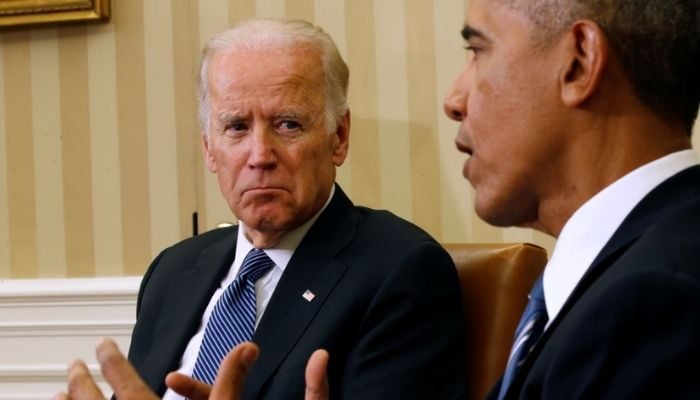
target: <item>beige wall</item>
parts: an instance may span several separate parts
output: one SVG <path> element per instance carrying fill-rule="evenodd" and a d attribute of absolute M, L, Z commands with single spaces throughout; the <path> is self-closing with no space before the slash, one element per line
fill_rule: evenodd
<path fill-rule="evenodd" d="M 0 278 L 121 276 L 142 274 L 151 258 L 163 247 L 191 234 L 191 214 L 199 211 L 201 231 L 233 218 L 219 195 L 215 180 L 202 168 L 199 154 L 194 80 L 199 49 L 206 38 L 235 21 L 249 16 L 306 18 L 322 26 L 334 37 L 351 68 L 350 101 L 353 119 L 350 160 L 339 170 L 339 182 L 357 203 L 390 210 L 419 224 L 441 241 L 531 241 L 551 248 L 552 240 L 530 230 L 493 228 L 478 220 L 472 213 L 472 193 L 460 173 L 463 158 L 452 147 L 456 126 L 442 115 L 440 100 L 465 59 L 459 34 L 466 0 L 113 0 L 112 22 L 100 25 L 24 29 L 0 32 Z"/>

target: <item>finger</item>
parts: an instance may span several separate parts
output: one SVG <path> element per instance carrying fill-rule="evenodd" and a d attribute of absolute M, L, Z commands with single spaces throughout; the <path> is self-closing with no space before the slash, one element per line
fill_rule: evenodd
<path fill-rule="evenodd" d="M 259 348 L 253 342 L 244 342 L 235 347 L 222 361 L 218 374 L 213 386 L 210 399 L 213 400 L 239 400 L 242 394 L 246 376 L 259 354 Z"/>
<path fill-rule="evenodd" d="M 175 372 L 171 372 L 166 377 L 165 381 L 167 386 L 174 391 L 182 396 L 191 400 L 206 400 L 209 398 L 211 391 L 211 386 L 205 383 L 183 374 Z"/>
<path fill-rule="evenodd" d="M 76 360 L 69 365 L 68 374 L 68 396 L 64 397 L 78 400 L 87 400 L 104 399 L 103 395 L 90 374 L 88 368 L 82 360 Z"/>
<path fill-rule="evenodd" d="M 156 399 L 155 395 L 143 381 L 133 367 L 120 351 L 116 343 L 110 339 L 104 339 L 97 347 L 96 353 L 103 375 L 114 391 L 115 396 L 120 399 Z"/>
<path fill-rule="evenodd" d="M 305 400 L 327 400 L 329 397 L 329 387 L 327 377 L 327 368 L 329 357 L 327 350 L 316 350 L 311 356 L 308 361 L 305 373 L 306 387 Z"/>

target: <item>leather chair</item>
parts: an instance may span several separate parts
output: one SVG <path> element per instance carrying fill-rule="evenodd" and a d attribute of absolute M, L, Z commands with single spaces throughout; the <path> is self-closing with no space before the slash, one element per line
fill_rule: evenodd
<path fill-rule="evenodd" d="M 527 303 L 527 296 L 534 282 L 542 272 L 547 261 L 547 251 L 539 246 L 523 243 L 501 243 L 495 244 L 461 243 L 459 244 L 443 244 L 452 257 L 457 268 L 461 285 L 465 316 L 467 321 L 467 336 L 469 396 L 473 399 L 483 399 L 502 374 L 505 368 L 512 343 L 516 326 Z"/>

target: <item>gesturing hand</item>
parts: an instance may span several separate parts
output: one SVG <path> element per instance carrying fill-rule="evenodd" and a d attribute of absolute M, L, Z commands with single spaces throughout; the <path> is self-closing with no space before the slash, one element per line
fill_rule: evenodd
<path fill-rule="evenodd" d="M 169 374 L 166 378 L 167 386 L 181 395 L 192 400 L 236 400 L 240 399 L 246 375 L 257 358 L 259 352 L 257 346 L 251 343 L 242 343 L 234 348 L 223 360 L 213 387 L 182 374 L 175 372 Z M 329 354 L 324 350 L 316 350 L 308 361 L 305 374 L 306 384 L 305 400 L 327 400 L 329 396 L 329 391 L 326 373 Z"/>
<path fill-rule="evenodd" d="M 259 349 L 254 343 L 246 342 L 235 347 L 223 360 L 213 387 L 180 373 L 170 373 L 166 378 L 166 384 L 176 392 L 193 400 L 240 400 L 246 376 L 259 354 Z M 158 398 L 148 387 L 111 339 L 104 339 L 97 347 L 96 352 L 102 373 L 119 400 L 157 400 Z M 84 362 L 76 359 L 68 368 L 68 393 L 62 392 L 53 397 L 57 400 L 87 400 L 106 399 L 96 384 Z M 325 350 L 318 350 L 310 356 L 305 375 L 307 386 L 305 400 L 328 400 L 329 393 L 326 372 L 329 355 Z"/>
<path fill-rule="evenodd" d="M 116 396 L 121 400 L 156 400 L 157 396 L 148 387 L 119 350 L 115 342 L 110 339 L 105 339 L 97 346 L 96 355 L 103 375 L 113 389 Z M 68 368 L 68 392 L 59 393 L 53 398 L 60 400 L 87 400 L 106 399 L 98 387 L 89 372 L 88 368 L 82 360 L 74 360 Z"/>

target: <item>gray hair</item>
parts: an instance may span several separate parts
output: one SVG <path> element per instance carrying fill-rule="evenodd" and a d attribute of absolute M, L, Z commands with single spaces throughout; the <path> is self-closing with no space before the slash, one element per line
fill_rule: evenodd
<path fill-rule="evenodd" d="M 335 132 L 340 121 L 348 113 L 347 95 L 349 76 L 348 68 L 331 37 L 319 27 L 301 20 L 263 19 L 250 19 L 241 22 L 211 38 L 206 44 L 202 52 L 198 83 L 199 87 L 199 119 L 202 132 L 207 137 L 211 127 L 211 109 L 208 79 L 210 63 L 214 55 L 222 50 L 276 48 L 305 44 L 313 46 L 320 51 L 322 67 L 324 75 L 325 125 L 328 132 Z"/>
<path fill-rule="evenodd" d="M 626 75 L 632 84 L 638 98 L 646 105 L 659 114 L 683 120 L 690 135 L 700 104 L 700 76 L 697 69 L 700 64 L 700 9 L 698 0 L 499 0 L 504 4 L 523 13 L 531 20 L 536 28 L 532 35 L 535 41 L 543 44 L 557 36 L 578 20 L 586 19 L 596 22 L 607 36 L 616 55 L 620 58 Z"/>

